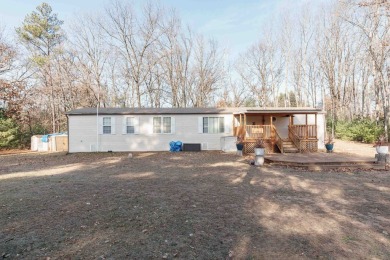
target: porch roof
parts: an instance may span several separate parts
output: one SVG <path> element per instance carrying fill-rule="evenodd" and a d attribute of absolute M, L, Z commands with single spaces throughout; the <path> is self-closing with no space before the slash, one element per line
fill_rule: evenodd
<path fill-rule="evenodd" d="M 253 114 L 274 115 L 283 115 L 302 114 L 323 114 L 327 113 L 320 108 L 298 107 L 283 108 L 279 107 L 263 108 L 252 107 L 254 108 L 244 108 L 240 111 L 238 111 L 234 112 L 235 115 L 244 114 Z"/>
<path fill-rule="evenodd" d="M 325 113 L 322 109 L 316 108 L 307 108 L 302 107 L 286 108 L 274 107 L 270 108 L 252 107 L 232 107 L 230 108 L 99 108 L 97 112 L 101 115 L 109 115 L 144 114 L 157 114 L 155 115 L 162 114 L 237 114 L 235 115 L 244 114 L 268 114 L 275 115 L 304 114 L 314 114 Z M 97 108 L 79 108 L 67 112 L 66 115 L 96 115 L 97 111 Z"/>

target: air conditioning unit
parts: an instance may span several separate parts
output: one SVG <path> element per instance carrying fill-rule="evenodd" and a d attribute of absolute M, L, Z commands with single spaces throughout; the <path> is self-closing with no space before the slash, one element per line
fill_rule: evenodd
<path fill-rule="evenodd" d="M 201 144 L 199 143 L 183 143 L 182 150 L 185 151 L 200 151 L 204 149 L 201 149 Z"/>

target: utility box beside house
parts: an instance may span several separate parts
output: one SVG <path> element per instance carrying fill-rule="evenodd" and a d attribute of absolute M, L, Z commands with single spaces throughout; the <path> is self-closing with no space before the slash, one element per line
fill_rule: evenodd
<path fill-rule="evenodd" d="M 221 150 L 224 152 L 236 152 L 237 150 L 236 144 L 237 138 L 236 136 L 225 136 L 220 138 L 221 142 Z"/>

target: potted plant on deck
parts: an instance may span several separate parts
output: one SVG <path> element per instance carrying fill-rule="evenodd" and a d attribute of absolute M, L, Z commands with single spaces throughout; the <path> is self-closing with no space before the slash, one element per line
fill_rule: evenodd
<path fill-rule="evenodd" d="M 257 139 L 254 147 L 254 151 L 256 156 L 264 156 L 265 152 L 265 143 L 263 139 L 259 138 L 260 139 Z"/>
<path fill-rule="evenodd" d="M 244 138 L 242 136 L 238 136 L 237 138 L 236 145 L 237 151 L 242 151 L 244 146 Z"/>
<path fill-rule="evenodd" d="M 378 141 L 374 144 L 376 145 L 374 145 L 378 154 L 387 154 L 389 151 L 389 147 L 387 143 L 385 141 L 385 137 L 386 136 L 383 135 L 379 136 Z"/>
<path fill-rule="evenodd" d="M 333 151 L 334 145 L 333 136 L 329 135 L 328 134 L 328 138 L 325 144 L 326 149 L 328 153 L 334 152 Z"/>

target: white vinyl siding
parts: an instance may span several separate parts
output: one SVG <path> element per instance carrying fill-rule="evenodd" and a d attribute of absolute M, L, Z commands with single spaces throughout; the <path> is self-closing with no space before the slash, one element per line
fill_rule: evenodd
<path fill-rule="evenodd" d="M 173 118 L 171 117 L 153 117 L 153 133 L 164 134 L 170 134 L 174 132 L 172 130 L 173 126 Z"/>
<path fill-rule="evenodd" d="M 172 141 L 181 141 L 184 143 L 201 143 L 203 150 L 221 150 L 220 138 L 231 134 L 226 133 L 226 123 L 225 126 L 225 133 L 215 134 L 203 134 L 202 128 L 199 135 L 198 128 L 198 120 L 201 119 L 201 127 L 203 128 L 203 117 L 226 117 L 225 122 L 232 124 L 233 115 L 205 114 L 198 114 L 174 115 L 169 114 L 165 115 L 99 115 L 99 126 L 97 129 L 97 119 L 96 115 L 69 115 L 69 152 L 88 152 L 97 150 L 103 152 L 111 151 L 118 152 L 165 151 L 169 151 L 169 143 Z M 153 134 L 153 117 L 171 117 L 171 134 Z M 135 130 L 135 134 L 128 134 L 124 132 L 126 123 L 126 117 L 134 117 Z M 111 134 L 102 134 L 103 128 L 103 117 L 111 117 Z M 163 118 L 160 123 L 163 125 Z M 232 130 L 232 125 L 228 127 Z M 120 134 L 117 133 L 120 128 Z M 112 133 L 116 131 L 116 135 Z"/>
<path fill-rule="evenodd" d="M 216 134 L 224 133 L 225 131 L 225 121 L 224 117 L 203 117 L 203 133 Z"/>

